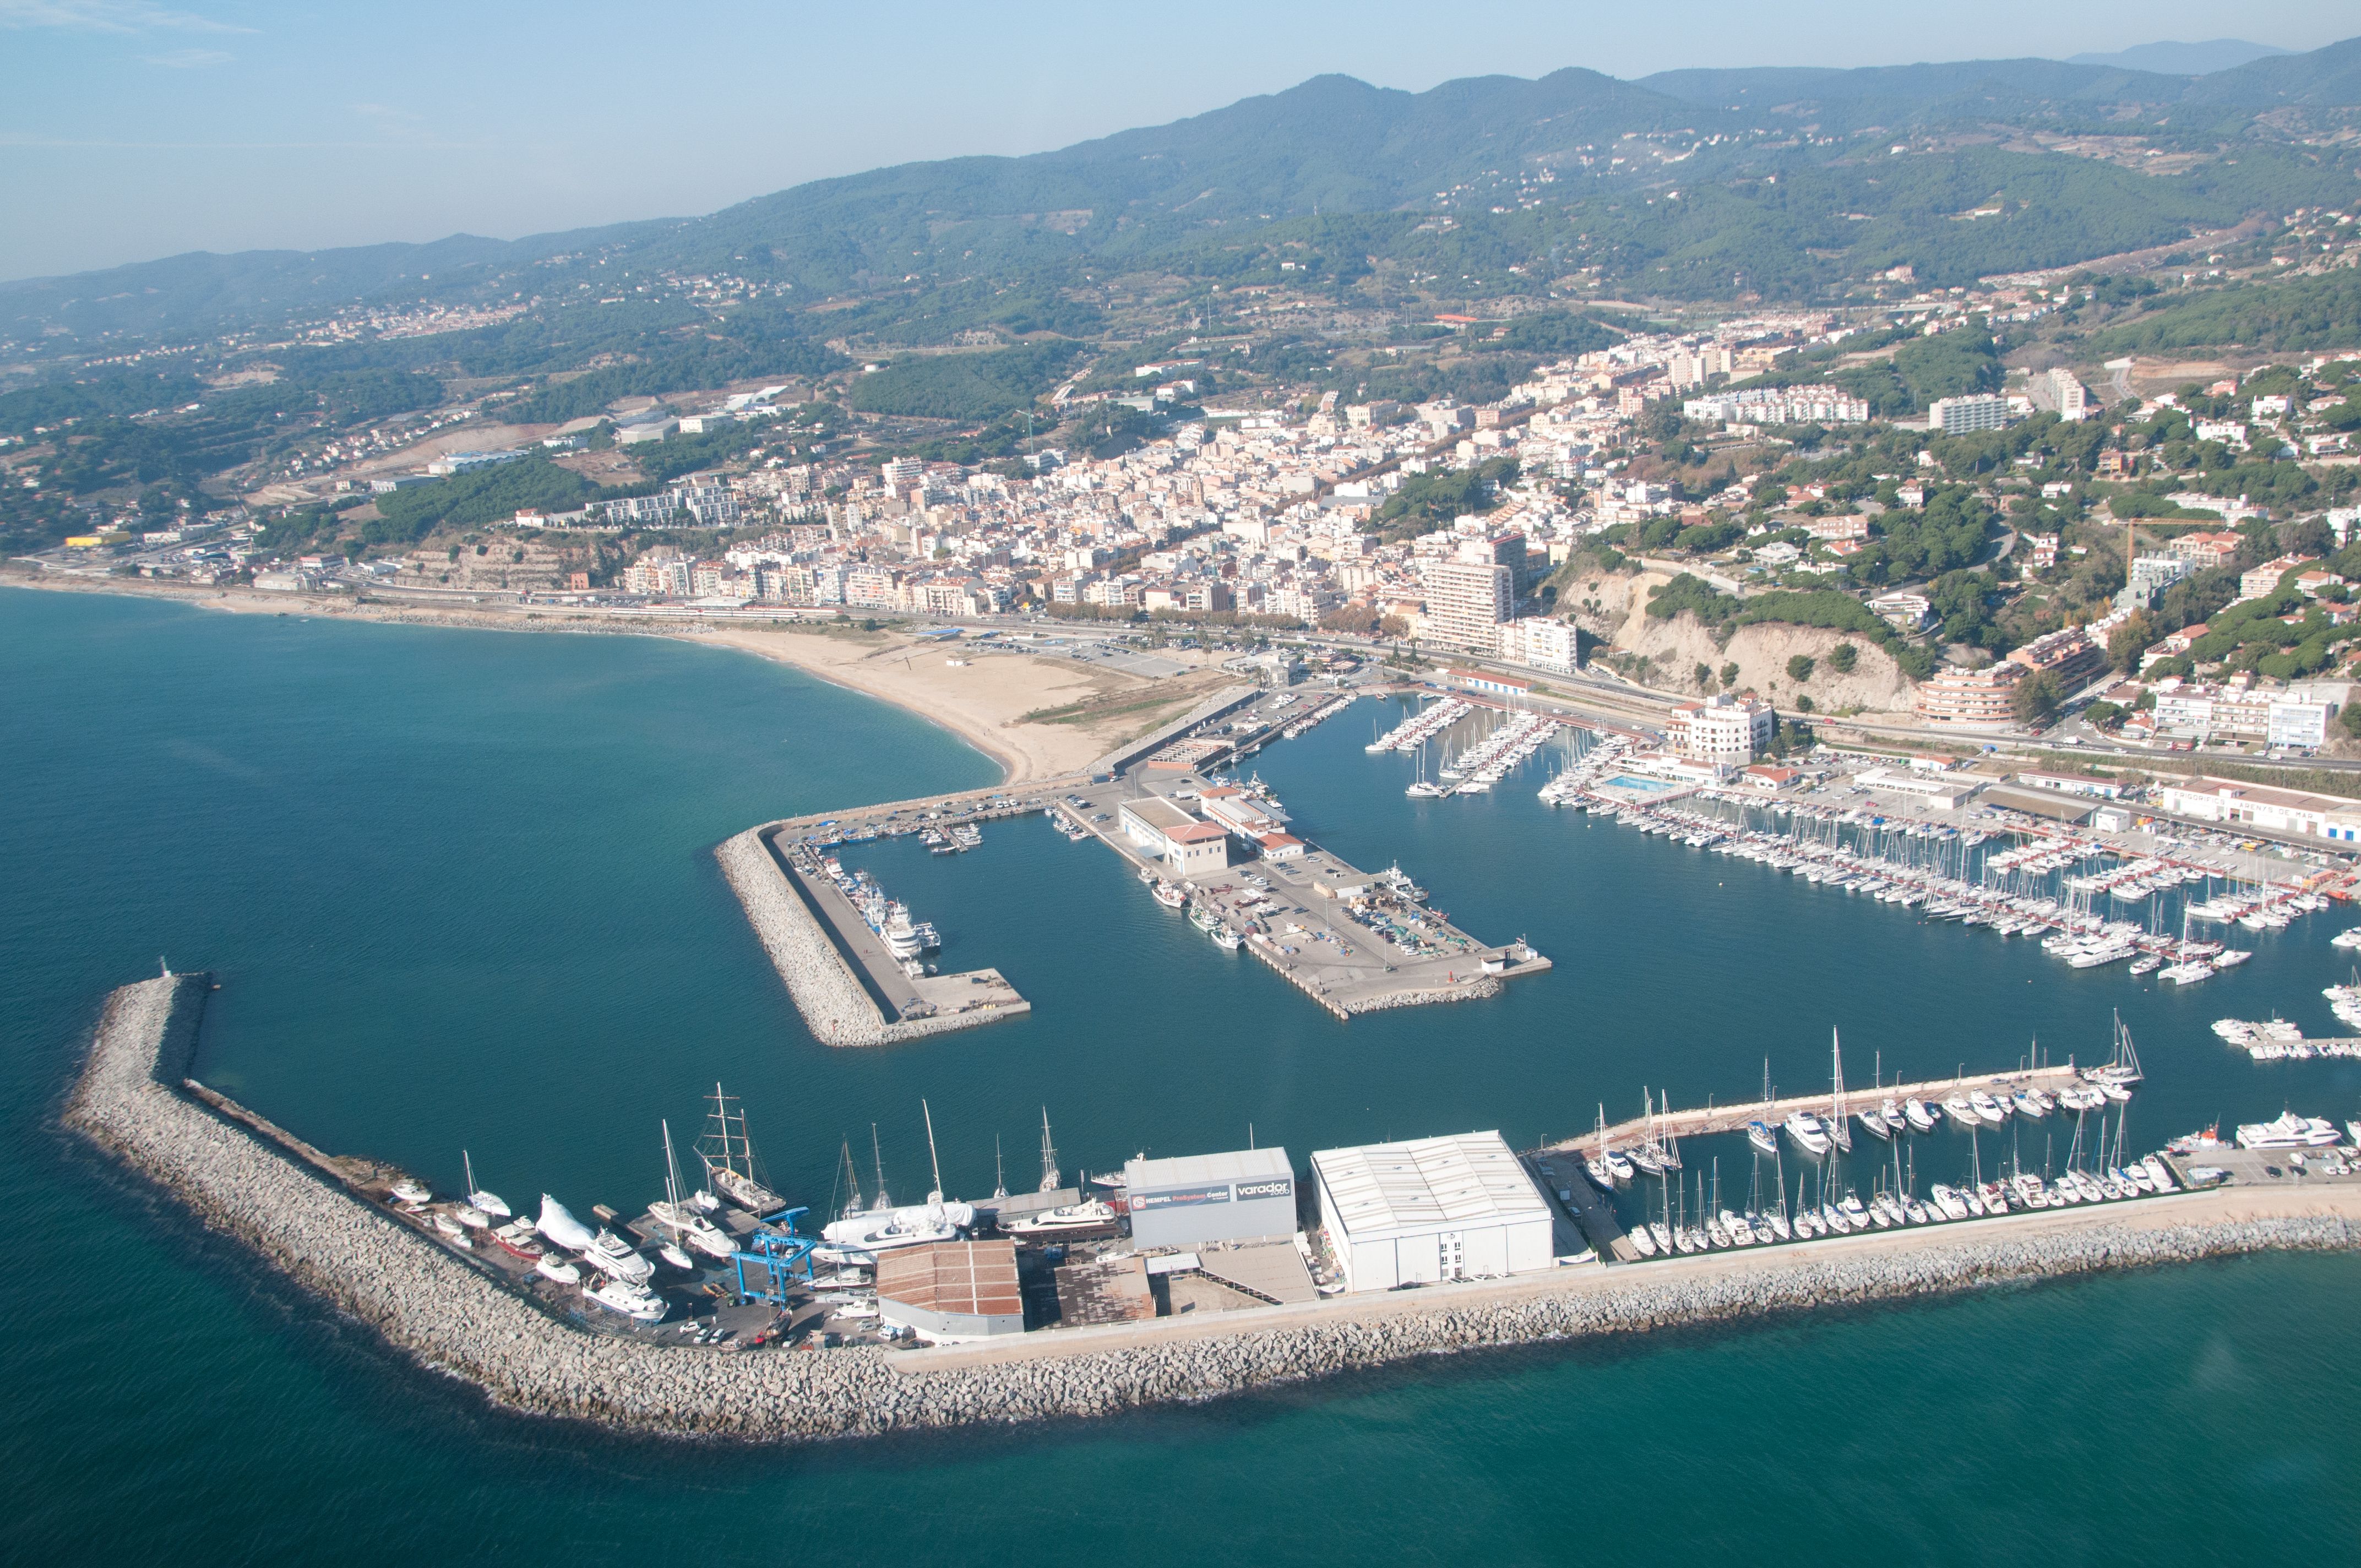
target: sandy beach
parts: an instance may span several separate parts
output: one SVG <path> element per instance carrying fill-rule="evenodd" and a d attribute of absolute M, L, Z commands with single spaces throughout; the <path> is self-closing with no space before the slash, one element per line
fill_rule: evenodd
<path fill-rule="evenodd" d="M 1035 652 L 982 652 L 977 646 L 921 641 L 892 631 L 776 630 L 745 624 L 677 625 L 568 615 L 564 609 L 538 606 L 531 612 L 401 605 L 340 598 L 9 574 L 5 586 L 168 598 L 233 614 L 288 614 L 496 630 L 642 635 L 730 648 L 793 666 L 806 674 L 885 701 L 947 729 L 998 762 L 1010 784 L 1078 770 L 1122 742 L 1172 719 L 1222 682 L 1209 670 L 1159 681 Z"/>

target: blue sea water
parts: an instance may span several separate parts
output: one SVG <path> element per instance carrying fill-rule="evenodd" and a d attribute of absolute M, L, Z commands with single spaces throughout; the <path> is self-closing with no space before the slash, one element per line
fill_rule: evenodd
<path fill-rule="evenodd" d="M 928 1185 L 923 1097 L 953 1193 L 989 1190 L 998 1138 L 1012 1188 L 1028 1185 L 1045 1105 L 1069 1170 L 1257 1141 L 1290 1148 L 1494 1126 L 1520 1143 L 1637 1113 L 1643 1086 L 1696 1102 L 1816 1084 L 1840 1027 L 1851 1081 L 2103 1051 L 2120 1006 L 2150 1074 L 2130 1116 L 2138 1147 L 2214 1119 L 2356 1112 L 2361 1066 L 2250 1063 L 2208 1032 L 2213 1016 L 2286 1014 L 2325 1033 L 2334 916 L 2255 938 L 2256 961 L 2190 993 L 2170 992 L 1541 806 L 1532 770 L 1487 797 L 1408 801 L 1409 759 L 1364 756 L 1365 708 L 1257 758 L 1306 835 L 1365 867 L 1400 861 L 1464 927 L 1492 941 L 1524 934 L 1558 965 L 1493 1001 L 1334 1022 L 1275 976 L 1154 905 L 1112 857 L 1029 819 L 989 828 L 981 850 L 940 860 L 906 842 L 847 851 L 944 932 L 946 967 L 999 966 L 1037 1005 L 1030 1018 L 881 1052 L 829 1052 L 807 1036 L 710 860 L 716 841 L 763 817 L 991 782 L 985 758 L 910 717 L 750 657 L 655 640 L 459 631 L 214 613 L 147 600 L 0 590 L 0 1171 L 15 1266 L 0 1276 L 0 1497 L 21 1559 L 418 1562 L 672 1556 L 758 1563 L 822 1550 L 974 1561 L 1537 1562 L 1679 1552 L 1813 1561 L 2080 1562 L 2331 1552 L 2361 1536 L 2352 1306 L 2361 1259 L 2268 1257 L 1599 1346 L 1456 1358 L 1201 1408 L 798 1452 L 623 1442 L 489 1411 L 465 1389 L 416 1373 L 57 1130 L 56 1111 L 104 992 L 169 961 L 220 973 L 196 1071 L 323 1147 L 390 1158 L 454 1188 L 462 1147 L 511 1201 L 643 1202 L 662 1183 L 660 1119 L 690 1138 L 714 1081 L 742 1096 L 774 1183 L 826 1208 L 842 1146 L 876 1140 L 897 1193 Z M 1743 1144 L 1705 1140 L 1689 1160 L 1744 1180 Z M 1965 1161 L 1964 1139 L 1919 1139 L 1921 1162 Z"/>

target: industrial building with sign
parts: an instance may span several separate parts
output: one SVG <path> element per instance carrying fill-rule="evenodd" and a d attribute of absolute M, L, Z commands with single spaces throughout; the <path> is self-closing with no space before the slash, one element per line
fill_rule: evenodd
<path fill-rule="evenodd" d="M 1315 1152 L 1312 1160 L 1321 1221 L 1349 1291 L 1383 1290 L 1406 1283 L 1430 1283 L 1547 1270 L 1554 1266 L 1554 1227 L 1551 1208 L 1498 1132 L 1485 1132 Z"/>
<path fill-rule="evenodd" d="M 1134 1244 L 1140 1248 L 1180 1247 L 1291 1234 L 1299 1228 L 1292 1168 L 1283 1147 L 1262 1148 L 1174 1158 L 1136 1158 L 1126 1163 L 1126 1189 Z"/>

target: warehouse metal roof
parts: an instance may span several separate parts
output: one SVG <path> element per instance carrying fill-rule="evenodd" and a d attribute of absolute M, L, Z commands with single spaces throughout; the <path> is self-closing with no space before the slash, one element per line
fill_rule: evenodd
<path fill-rule="evenodd" d="M 875 1289 L 880 1299 L 944 1315 L 1020 1316 L 1024 1310 L 1012 1241 L 945 1243 L 888 1250 L 879 1255 L 875 1271 Z"/>
<path fill-rule="evenodd" d="M 1330 1214 L 1352 1237 L 1368 1239 L 1389 1234 L 1422 1233 L 1494 1222 L 1549 1217 L 1548 1205 L 1497 1130 L 1315 1152 L 1312 1161 L 1334 1207 Z"/>
<path fill-rule="evenodd" d="M 1126 1190 L 1134 1193 L 1230 1181 L 1267 1179 L 1292 1176 L 1291 1165 L 1283 1147 L 1273 1146 L 1241 1151 L 1152 1159 L 1141 1157 L 1126 1162 Z"/>

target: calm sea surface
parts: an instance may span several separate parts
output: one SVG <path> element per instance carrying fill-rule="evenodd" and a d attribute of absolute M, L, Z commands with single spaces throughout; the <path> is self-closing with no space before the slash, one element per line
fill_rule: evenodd
<path fill-rule="evenodd" d="M 968 1562 L 1562 1562 L 1698 1552 L 1777 1562 L 2257 1560 L 2348 1552 L 2361 1532 L 2359 1258 L 2258 1258 L 1708 1334 L 1441 1362 L 1225 1404 L 1054 1427 L 786 1452 L 618 1442 L 489 1412 L 462 1388 L 416 1374 L 60 1133 L 57 1110 L 104 993 L 169 961 L 220 972 L 197 1074 L 326 1148 L 385 1157 L 456 1189 L 462 1150 L 511 1202 L 641 1203 L 662 1188 L 661 1121 L 693 1140 L 714 1082 L 742 1097 L 774 1186 L 824 1210 L 845 1140 L 867 1157 L 872 1124 L 898 1197 L 928 1185 L 920 1100 L 931 1103 L 950 1192 L 990 1191 L 998 1139 L 1012 1188 L 1032 1185 L 1044 1105 L 1068 1170 L 1259 1142 L 1290 1149 L 1494 1126 L 1517 1143 L 1636 1113 L 1644 1088 L 1728 1101 L 1825 1082 L 1830 1028 L 1842 1029 L 1849 1083 L 2103 1052 L 2119 1006 L 2149 1071 L 2129 1124 L 2140 1149 L 2207 1122 L 2361 1109 L 2361 1064 L 2252 1064 L 2213 1038 L 2211 1019 L 2280 1013 L 2327 1034 L 2334 914 L 2252 938 L 2256 961 L 2186 995 L 1609 826 L 1538 804 L 1547 756 L 1487 798 L 1407 801 L 1410 759 L 1366 756 L 1373 704 L 1257 759 L 1306 834 L 1365 867 L 1399 861 L 1480 938 L 1530 937 L 1559 967 L 1491 1002 L 1333 1022 L 1257 963 L 1213 948 L 1093 846 L 1070 844 L 1037 818 L 988 828 L 981 850 L 939 861 L 907 844 L 847 851 L 944 932 L 946 966 L 998 965 L 1037 1005 L 1032 1018 L 880 1053 L 827 1052 L 807 1037 L 710 859 L 715 842 L 761 817 L 990 783 L 988 761 L 916 718 L 752 658 L 653 640 L 467 632 L 223 615 L 139 600 L 0 590 L 0 1176 L 14 1264 L 0 1277 L 0 1494 L 18 1561 L 781 1561 L 815 1553 Z M 1974 1157 L 2062 1160 L 2072 1131 L 2055 1118 Z M 1754 1176 L 1740 1140 L 1686 1150 L 1737 1201 Z M 1964 1138 L 1912 1139 L 1920 1186 L 1968 1168 Z"/>

